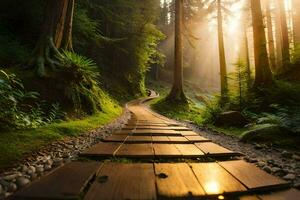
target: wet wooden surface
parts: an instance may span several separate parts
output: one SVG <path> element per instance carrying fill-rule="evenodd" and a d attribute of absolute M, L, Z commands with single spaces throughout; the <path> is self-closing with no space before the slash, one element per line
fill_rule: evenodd
<path fill-rule="evenodd" d="M 57 169 L 48 175 L 37 181 L 32 183 L 29 187 L 23 189 L 16 193 L 13 199 L 74 199 L 78 199 L 80 194 L 88 183 L 92 178 L 97 173 L 101 166 L 100 162 L 72 162 L 61 167 Z"/>
<path fill-rule="evenodd" d="M 112 163 L 104 164 L 104 165 L 96 179 L 87 193 L 84 200 L 107 200 L 138 199 L 144 200 L 145 199 L 156 199 L 156 192 L 154 170 L 152 164 L 128 164 Z"/>

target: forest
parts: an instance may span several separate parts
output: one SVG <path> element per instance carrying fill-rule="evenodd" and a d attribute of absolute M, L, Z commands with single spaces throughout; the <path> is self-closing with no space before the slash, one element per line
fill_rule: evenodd
<path fill-rule="evenodd" d="M 144 137 L 152 137 L 151 144 L 155 144 L 151 130 L 163 137 L 165 132 L 170 133 L 184 131 L 200 131 L 200 136 L 240 154 L 245 161 L 253 163 L 265 172 L 288 182 L 295 188 L 300 187 L 300 128 L 300 0 L 26 0 L 1 0 L 0 5 L 0 199 L 6 199 L 34 180 L 61 165 L 76 160 L 95 144 L 105 142 L 106 136 L 115 142 L 114 133 L 130 130 L 129 137 L 134 136 L 134 131 L 140 130 Z M 220 193 L 209 193 L 202 184 L 203 189 L 210 199 L 237 199 L 234 192 L 228 198 L 226 189 Z M 79 199 L 98 199 L 85 190 Z M 120 163 L 136 162 L 125 155 L 118 161 L 109 159 Z M 197 158 L 197 162 L 218 161 L 218 156 L 211 158 Z M 141 197 L 127 197 L 123 195 L 105 199 L 145 199 Z M 192 163 L 184 157 L 173 162 Z M 169 162 L 168 157 L 159 158 L 157 162 Z M 220 155 L 222 162 L 227 159 L 227 153 Z M 297 199 L 298 191 L 294 192 L 290 199 Z M 189 135 L 182 134 L 190 145 Z M 178 138 L 173 138 L 176 144 L 183 142 Z M 264 199 L 261 195 L 256 199 Z"/>

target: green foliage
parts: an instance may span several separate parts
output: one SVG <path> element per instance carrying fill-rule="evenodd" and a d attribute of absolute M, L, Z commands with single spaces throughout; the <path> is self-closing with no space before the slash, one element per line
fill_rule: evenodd
<path fill-rule="evenodd" d="M 85 57 L 77 54 L 73 52 L 64 51 L 60 57 L 58 57 L 61 64 L 59 73 L 61 73 L 64 85 L 63 87 L 65 92 L 66 97 L 70 99 L 74 105 L 75 111 L 79 113 L 82 111 L 86 112 L 89 114 L 95 113 L 102 110 L 101 104 L 101 100 L 103 93 L 99 86 L 97 81 L 99 77 L 99 73 L 97 65 L 92 60 Z"/>
<path fill-rule="evenodd" d="M 0 69 L 0 96 L 2 97 L 0 100 L 0 127 L 5 129 L 24 128 L 34 128 L 42 126 L 55 121 L 55 120 L 63 118 L 63 114 L 61 112 L 58 104 L 53 104 L 49 110 L 49 113 L 44 111 L 48 104 L 44 105 L 38 101 L 39 94 L 36 92 L 30 92 L 26 91 L 23 84 L 21 80 L 17 78 L 15 74 L 10 74 Z"/>
<path fill-rule="evenodd" d="M 34 92 L 29 92 L 25 91 L 24 87 L 21 81 L 13 74 L 9 74 L 2 70 L 0 70 L 0 97 L 1 95 L 0 104 L 0 127 L 8 128 L 12 126 L 13 127 L 20 127 L 35 126 L 33 125 L 40 120 L 36 120 L 37 116 L 36 114 L 37 110 L 33 109 L 30 104 L 24 103 L 29 99 L 37 99 L 38 94 Z M 31 113 L 27 113 L 25 112 L 31 109 Z M 30 124 L 33 122 L 32 118 L 34 118 L 34 124 Z"/>

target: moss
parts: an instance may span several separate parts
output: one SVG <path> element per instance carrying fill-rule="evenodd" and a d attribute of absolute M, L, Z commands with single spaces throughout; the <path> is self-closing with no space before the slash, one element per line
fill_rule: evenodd
<path fill-rule="evenodd" d="M 119 116 L 121 115 L 122 109 L 119 105 L 111 101 L 106 101 L 102 111 L 97 113 L 92 116 L 85 118 L 81 120 L 71 120 L 58 123 L 51 124 L 37 129 L 21 130 L 0 133 L 0 169 L 6 168 L 14 164 L 24 158 L 32 152 L 37 150 L 41 148 L 41 147 L 68 136 L 76 136 L 80 134 L 100 127 L 103 125 L 108 123 Z"/>

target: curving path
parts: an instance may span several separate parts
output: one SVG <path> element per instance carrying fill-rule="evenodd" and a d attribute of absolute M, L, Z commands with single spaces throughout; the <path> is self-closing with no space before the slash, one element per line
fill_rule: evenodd
<path fill-rule="evenodd" d="M 116 132 L 99 143 L 81 154 L 79 161 L 67 164 L 59 168 L 15 194 L 12 199 L 82 199 L 87 200 L 156 199 L 236 199 L 249 200 L 288 199 L 293 200 L 299 199 L 300 191 L 291 188 L 288 183 L 261 170 L 255 166 L 239 159 L 240 153 L 232 151 L 214 143 L 175 121 L 162 116 L 150 110 L 143 103 L 157 97 L 153 91 L 148 98 L 143 98 L 130 102 L 127 106 L 131 113 L 131 118 L 123 129 Z"/>

